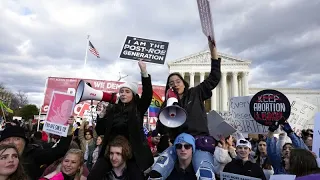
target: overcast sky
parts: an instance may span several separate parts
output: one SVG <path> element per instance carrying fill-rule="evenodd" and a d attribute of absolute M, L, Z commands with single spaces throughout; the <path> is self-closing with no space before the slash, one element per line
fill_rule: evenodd
<path fill-rule="evenodd" d="M 28 93 L 29 101 L 39 105 L 43 99 L 45 80 L 48 76 L 71 77 L 79 77 L 99 79 L 117 80 L 120 71 L 123 75 L 129 74 L 131 79 L 139 80 L 139 69 L 136 62 L 119 59 L 119 54 L 127 35 L 166 41 L 170 43 L 167 58 L 168 62 L 207 49 L 206 37 L 202 34 L 196 0 L 103 0 L 74 0 L 70 1 L 60 0 L 51 1 L 45 0 L 0 0 L 0 80 L 12 91 L 22 90 Z M 250 79 L 249 83 L 250 87 L 286 87 L 320 89 L 320 18 L 319 14 L 320 0 L 270 0 L 266 1 L 248 0 L 210 0 L 213 14 L 215 33 L 218 47 L 218 51 L 252 61 Z M 167 66 L 163 66 L 148 64 L 148 69 L 154 84 L 164 83 L 168 70 Z M 89 52 L 86 72 L 82 72 L 86 45 L 86 36 L 89 32 L 91 36 L 91 41 L 102 57 L 98 59 Z"/>

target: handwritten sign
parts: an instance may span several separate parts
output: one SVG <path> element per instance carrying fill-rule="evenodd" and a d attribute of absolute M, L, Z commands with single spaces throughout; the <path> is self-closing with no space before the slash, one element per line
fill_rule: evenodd
<path fill-rule="evenodd" d="M 268 90 L 263 90 L 255 94 L 252 98 L 250 102 L 250 113 L 253 118 L 254 119 L 259 123 L 263 125 L 269 126 L 276 122 L 280 121 L 281 119 L 284 123 L 284 121 L 289 118 L 291 109 L 290 102 L 286 96 L 280 92 L 275 90 L 267 89 Z"/>
<path fill-rule="evenodd" d="M 214 31 L 213 27 L 212 18 L 210 7 L 210 4 L 208 0 L 197 0 L 198 7 L 201 24 L 203 33 L 208 37 L 209 35 L 212 39 L 213 40 L 214 38 Z"/>
<path fill-rule="evenodd" d="M 44 123 L 43 131 L 53 134 L 66 137 L 67 135 L 68 130 L 69 126 L 67 122 L 69 118 L 72 114 L 73 113 L 74 101 L 75 97 L 74 96 L 67 93 L 57 92 L 54 91 L 50 102 L 49 109 L 46 119 Z"/>
<path fill-rule="evenodd" d="M 293 129 L 297 134 L 301 134 L 301 131 L 308 128 L 314 124 L 314 118 L 317 111 L 317 107 L 309 103 L 304 101 L 297 98 L 291 102 L 291 113 L 289 118 L 288 121 Z"/>
<path fill-rule="evenodd" d="M 223 180 L 262 180 L 259 178 L 257 178 L 245 176 L 241 175 L 235 174 L 224 172 L 220 172 L 220 179 Z"/>
<path fill-rule="evenodd" d="M 234 127 L 240 132 L 246 134 L 246 133 L 255 134 L 267 134 L 268 132 L 268 127 L 258 123 L 258 122 L 253 119 L 250 113 L 250 103 L 252 96 L 243 96 L 241 97 L 234 97 L 230 98 L 230 102 L 229 111 L 231 118 L 225 120 L 229 121 L 228 123 Z"/>
<path fill-rule="evenodd" d="M 120 58 L 124 58 L 128 59 L 137 60 L 143 59 L 146 63 L 147 62 L 158 64 L 164 64 L 167 53 L 169 42 L 165 42 L 161 41 L 146 39 L 135 37 L 127 36 L 127 37 L 120 55 Z"/>

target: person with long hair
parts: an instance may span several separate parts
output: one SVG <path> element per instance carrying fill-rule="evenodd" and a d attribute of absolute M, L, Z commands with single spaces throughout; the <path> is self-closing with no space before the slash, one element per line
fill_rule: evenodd
<path fill-rule="evenodd" d="M 293 174 L 297 176 L 296 180 L 312 180 L 312 179 L 316 180 L 320 179 L 320 169 L 318 166 L 315 155 L 311 152 L 309 150 L 301 149 L 292 149 L 289 155 L 289 156 L 284 159 L 285 167 L 286 170 L 289 174 Z"/>
<path fill-rule="evenodd" d="M 101 135 L 97 137 L 96 143 L 96 147 L 94 151 L 93 150 L 92 158 L 92 162 L 93 166 L 95 164 L 97 160 L 101 149 L 104 136 L 102 135 Z"/>
<path fill-rule="evenodd" d="M 90 126 L 88 121 L 83 121 L 79 130 L 78 139 L 79 137 L 80 143 L 80 147 L 84 154 L 84 159 L 85 163 L 89 170 L 91 169 L 93 164 L 92 163 L 93 156 L 92 155 L 96 145 L 97 135 L 96 130 L 95 132 L 94 127 L 95 126 L 93 123 L 92 127 Z"/>
<path fill-rule="evenodd" d="M 286 122 L 280 125 L 277 122 L 270 126 L 269 127 L 269 131 L 266 142 L 267 144 L 267 151 L 268 157 L 271 163 L 274 170 L 274 174 L 285 174 L 287 173 L 284 167 L 283 160 L 285 158 L 289 156 L 291 150 L 295 148 L 304 149 L 308 150 L 308 148 L 305 144 L 301 138 L 296 135 L 288 122 Z M 278 129 L 279 127 L 281 125 L 281 129 L 285 131 L 288 137 L 291 139 L 292 143 L 285 143 L 282 147 L 278 146 L 277 145 L 277 141 L 279 140 L 274 137 L 274 131 Z"/>
<path fill-rule="evenodd" d="M 27 177 L 23 169 L 22 165 L 20 161 L 20 158 L 18 150 L 14 145 L 0 145 L 0 180 L 27 180 Z"/>
<path fill-rule="evenodd" d="M 259 164 L 263 171 L 266 177 L 266 179 L 270 179 L 270 176 L 274 174 L 274 172 L 270 161 L 267 154 L 267 145 L 266 140 L 262 139 L 260 139 L 257 144 L 258 144 L 258 146 L 255 155 L 255 159 L 257 164 Z"/>
<path fill-rule="evenodd" d="M 56 167 L 58 168 L 53 172 L 40 179 L 41 180 L 54 180 L 58 179 L 65 180 L 86 180 L 87 178 L 82 175 L 84 160 L 84 156 L 83 152 L 79 149 L 70 149 L 65 155 L 60 165 Z"/>
<path fill-rule="evenodd" d="M 169 133 L 171 139 L 175 139 L 180 133 L 188 133 L 195 137 L 196 141 L 196 151 L 193 156 L 193 168 L 197 175 L 197 178 L 201 178 L 205 174 L 206 178 L 214 178 L 214 170 L 212 166 L 214 161 L 211 153 L 214 153 L 214 146 L 212 145 L 215 141 L 213 137 L 209 134 L 206 110 L 205 111 L 204 101 L 208 99 L 212 96 L 212 91 L 219 83 L 221 76 L 221 60 L 218 56 L 215 41 L 208 36 L 208 41 L 211 57 L 211 70 L 207 78 L 197 86 L 189 88 L 189 85 L 179 73 L 172 73 L 168 76 L 165 91 L 167 93 L 169 89 L 173 89 L 178 96 L 178 103 L 187 113 L 187 115 L 185 123 L 179 127 L 175 128 L 171 128 L 165 127 L 159 120 L 157 123 L 157 129 L 160 134 L 164 134 Z M 173 151 L 173 147 L 170 147 L 162 153 L 163 158 L 159 158 L 153 167 L 153 169 L 150 173 L 150 178 L 158 178 L 162 177 L 164 179 L 168 177 L 174 167 L 177 157 L 174 153 L 169 153 Z M 165 108 L 168 100 L 167 98 L 162 105 L 161 109 Z M 161 159 L 166 159 L 165 162 Z"/>
<path fill-rule="evenodd" d="M 142 93 L 140 98 L 138 94 L 138 84 L 133 82 L 128 82 L 124 83 L 119 86 L 119 103 L 110 105 L 100 111 L 99 104 L 97 110 L 102 112 L 98 116 L 96 127 L 96 131 L 98 135 L 104 135 L 103 143 L 99 157 L 96 163 L 89 174 L 88 179 L 97 180 L 102 178 L 101 174 L 112 171 L 112 165 L 104 156 L 106 150 L 107 144 L 113 140 L 116 136 L 121 135 L 128 139 L 132 150 L 133 157 L 129 160 L 127 169 L 131 172 L 135 172 L 135 174 L 129 175 L 138 180 L 144 178 L 144 171 L 153 165 L 154 160 L 143 131 L 143 117 L 151 102 L 153 93 L 150 75 L 147 73 L 146 64 L 140 60 L 138 64 L 141 71 L 142 81 Z M 130 171 L 131 169 L 135 169 L 135 171 Z"/>
<path fill-rule="evenodd" d="M 72 129 L 73 119 L 68 119 L 68 124 L 72 127 L 68 128 L 67 137 L 61 137 L 59 143 L 57 143 L 56 147 L 44 149 L 36 147 L 31 144 L 29 144 L 29 140 L 26 135 L 24 128 L 17 126 L 7 127 L 2 133 L 0 139 L 0 144 L 14 144 L 18 150 L 19 154 L 22 158 L 21 157 L 21 162 L 26 173 L 28 177 L 33 180 L 39 178 L 42 174 L 44 170 L 44 165 L 48 165 L 59 159 L 65 155 L 72 140 L 72 133 L 73 135 Z"/>

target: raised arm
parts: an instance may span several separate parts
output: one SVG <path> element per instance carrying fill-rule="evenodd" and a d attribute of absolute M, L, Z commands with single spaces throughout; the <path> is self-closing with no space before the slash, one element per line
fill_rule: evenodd
<path fill-rule="evenodd" d="M 286 123 L 283 123 L 282 128 L 287 134 L 290 139 L 291 139 L 293 147 L 296 148 L 304 149 L 309 150 L 308 147 L 307 147 L 302 139 L 303 138 L 301 138 L 295 134 L 290 125 L 288 122 L 284 122 Z"/>
<path fill-rule="evenodd" d="M 209 76 L 202 82 L 197 86 L 194 88 L 200 93 L 200 97 L 201 97 L 203 101 L 210 98 L 212 96 L 212 92 L 211 91 L 219 84 L 221 77 L 221 60 L 218 56 L 217 50 L 215 45 L 215 41 L 213 40 L 209 37 L 208 40 L 211 57 L 211 70 Z"/>
<path fill-rule="evenodd" d="M 70 144 L 72 140 L 73 131 L 72 128 L 73 120 L 68 120 L 69 128 L 68 132 L 67 137 L 62 137 L 56 147 L 52 148 L 44 149 L 39 149 L 35 150 L 34 155 L 34 160 L 39 166 L 42 165 L 46 164 L 49 165 L 55 161 L 59 159 L 65 155 L 69 148 Z"/>
<path fill-rule="evenodd" d="M 279 128 L 279 124 L 276 122 L 269 126 L 269 131 L 266 142 L 267 144 L 267 153 L 272 166 L 273 166 L 275 173 L 275 174 L 279 174 L 284 171 L 283 170 L 281 154 L 281 150 L 277 145 L 277 140 L 274 136 L 274 131 L 275 131 Z"/>
<path fill-rule="evenodd" d="M 146 68 L 146 64 L 142 61 L 140 59 L 139 64 L 139 66 L 141 71 L 142 83 L 142 94 L 140 100 L 139 99 L 138 110 L 139 110 L 141 115 L 143 115 L 148 109 L 150 105 L 152 100 L 153 92 L 152 86 L 151 79 L 150 75 L 148 74 Z M 141 126 L 143 123 L 142 121 L 142 123 Z"/>
<path fill-rule="evenodd" d="M 81 142 L 85 140 L 84 134 L 85 124 L 86 123 L 85 120 L 83 120 L 79 130 L 78 137 L 80 141 Z"/>

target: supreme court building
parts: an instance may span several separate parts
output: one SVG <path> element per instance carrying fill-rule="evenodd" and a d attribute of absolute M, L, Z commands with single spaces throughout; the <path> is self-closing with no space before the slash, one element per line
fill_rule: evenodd
<path fill-rule="evenodd" d="M 205 102 L 207 112 L 211 110 L 222 111 L 229 111 L 228 102 L 230 97 L 243 96 L 253 95 L 261 90 L 265 89 L 263 88 L 250 88 L 248 83 L 248 79 L 250 71 L 250 67 L 251 61 L 238 58 L 230 56 L 225 54 L 219 53 L 219 57 L 221 58 L 221 79 L 219 85 L 212 91 L 212 95 L 211 99 Z M 168 63 L 169 71 L 170 73 L 175 72 L 179 72 L 190 85 L 190 87 L 196 86 L 206 78 L 210 72 L 211 68 L 211 62 L 209 49 L 198 53 L 187 56 L 177 60 L 172 61 Z M 285 94 L 291 102 L 294 98 L 298 98 L 305 101 L 310 103 L 318 107 L 318 110 L 320 110 L 320 91 L 318 90 L 297 89 L 289 88 L 277 88 L 275 89 Z M 271 87 L 264 87 L 269 88 Z"/>

